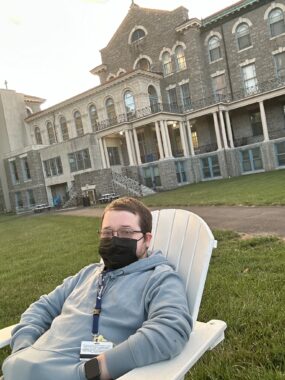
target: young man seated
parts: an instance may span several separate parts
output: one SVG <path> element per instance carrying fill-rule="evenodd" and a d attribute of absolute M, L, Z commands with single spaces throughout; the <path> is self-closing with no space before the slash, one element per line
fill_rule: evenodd
<path fill-rule="evenodd" d="M 5 380 L 98 380 L 116 379 L 130 370 L 156 362 L 170 359 L 180 353 L 183 347 L 188 340 L 192 325 L 183 284 L 178 275 L 159 251 L 150 252 L 148 248 L 151 239 L 152 217 L 148 208 L 136 198 L 124 197 L 115 200 L 106 207 L 102 219 L 100 234 L 99 253 L 105 263 L 89 265 L 73 276 L 66 278 L 64 282 L 48 295 L 43 295 L 22 314 L 20 322 L 13 331 L 11 340 L 12 354 L 5 360 L 2 368 Z"/>

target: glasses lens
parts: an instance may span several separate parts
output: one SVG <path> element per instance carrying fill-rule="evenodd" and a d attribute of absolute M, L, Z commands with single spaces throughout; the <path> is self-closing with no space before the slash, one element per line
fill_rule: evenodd
<path fill-rule="evenodd" d="M 129 238 L 131 239 L 133 237 L 134 231 L 133 229 L 127 228 L 121 228 L 117 230 L 117 236 L 121 238 Z"/>
<path fill-rule="evenodd" d="M 100 237 L 103 238 L 107 238 L 111 239 L 113 235 L 113 231 L 111 229 L 107 230 L 109 229 L 103 229 L 105 230 L 100 230 L 99 233 Z"/>

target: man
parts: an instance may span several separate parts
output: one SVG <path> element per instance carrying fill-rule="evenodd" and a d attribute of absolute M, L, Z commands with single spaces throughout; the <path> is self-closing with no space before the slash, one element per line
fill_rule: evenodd
<path fill-rule="evenodd" d="M 84 268 L 74 276 L 68 278 L 50 294 L 43 296 L 29 307 L 23 314 L 19 325 L 13 330 L 11 343 L 12 353 L 3 364 L 3 372 L 5 380 L 100 380 L 115 379 L 135 368 L 171 358 L 179 353 L 189 338 L 192 322 L 188 309 L 184 288 L 180 278 L 160 252 L 149 252 L 148 247 L 151 239 L 152 219 L 150 211 L 138 200 L 128 197 L 116 199 L 106 207 L 102 219 L 100 234 L 99 252 L 105 264 L 93 264 Z"/>

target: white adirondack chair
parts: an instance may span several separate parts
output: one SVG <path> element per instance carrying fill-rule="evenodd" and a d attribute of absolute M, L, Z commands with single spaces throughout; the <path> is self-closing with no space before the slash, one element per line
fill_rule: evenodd
<path fill-rule="evenodd" d="M 190 310 L 194 323 L 194 327 L 189 339 L 181 354 L 171 360 L 157 363 L 147 366 L 135 369 L 120 377 L 119 380 L 179 380 L 183 379 L 187 372 L 206 351 L 212 349 L 224 339 L 224 332 L 226 328 L 226 322 L 218 320 L 210 320 L 208 323 L 198 322 L 197 318 L 205 282 L 212 251 L 216 246 L 217 243 L 213 236 L 211 231 L 205 222 L 200 217 L 189 211 L 178 209 L 164 209 L 152 211 L 153 219 L 153 236 L 150 248 L 161 249 L 170 262 L 175 265 L 176 270 L 180 273 L 185 284 Z M 0 348 L 8 344 L 10 340 L 11 331 L 15 325 L 0 330 Z"/>

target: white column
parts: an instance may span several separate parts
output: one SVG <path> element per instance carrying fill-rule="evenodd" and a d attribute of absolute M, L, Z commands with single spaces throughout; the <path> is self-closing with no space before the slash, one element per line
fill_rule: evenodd
<path fill-rule="evenodd" d="M 127 148 L 129 160 L 129 165 L 132 166 L 134 165 L 134 161 L 132 152 L 131 143 L 129 132 L 127 129 L 125 132 Z"/>
<path fill-rule="evenodd" d="M 162 121 L 160 121 L 160 126 L 162 137 L 163 146 L 165 155 L 165 158 L 168 158 L 170 156 L 168 148 L 168 144 L 166 136 L 166 132 L 164 126 L 164 122 Z"/>
<path fill-rule="evenodd" d="M 269 139 L 268 129 L 267 124 L 266 116 L 265 112 L 264 105 L 263 101 L 260 101 L 259 103 L 261 119 L 263 132 L 264 137 L 264 141 L 268 141 Z"/>
<path fill-rule="evenodd" d="M 160 157 L 159 157 L 161 161 L 164 157 L 164 156 L 162 144 L 160 131 L 159 122 L 156 121 L 155 124 L 156 138 L 157 138 L 159 153 Z"/>
<path fill-rule="evenodd" d="M 230 147 L 233 148 L 234 148 L 234 144 L 232 131 L 231 124 L 230 120 L 229 113 L 228 111 L 225 111 L 226 121 L 226 126 L 229 140 L 230 144 Z"/>
<path fill-rule="evenodd" d="M 225 128 L 224 119 L 222 110 L 219 111 L 219 116 L 221 128 L 223 141 L 224 147 L 226 149 L 228 149 L 228 144 Z"/>
<path fill-rule="evenodd" d="M 222 149 L 221 138 L 219 128 L 217 113 L 215 112 L 214 111 L 213 115 L 215 131 L 216 137 L 218 148 L 218 150 L 221 150 Z"/>
<path fill-rule="evenodd" d="M 165 131 L 167 142 L 169 154 L 170 157 L 174 156 L 172 155 L 172 151 L 171 144 L 169 134 L 167 122 L 166 120 L 163 121 L 164 125 Z"/>
<path fill-rule="evenodd" d="M 105 139 L 103 139 L 103 147 L 105 154 L 107 168 L 110 168 L 110 163 L 109 158 L 108 151 Z"/>
<path fill-rule="evenodd" d="M 141 161 L 139 145 L 138 140 L 136 129 L 133 129 L 133 135 L 134 139 L 135 151 L 137 159 L 138 166 L 139 164 L 140 166 L 142 162 Z"/>
<path fill-rule="evenodd" d="M 193 145 L 192 136 L 191 125 L 189 120 L 187 120 L 187 124 L 188 138 L 190 149 L 190 153 L 192 157 L 193 155 L 194 157 L 195 153 Z"/>
<path fill-rule="evenodd" d="M 103 169 L 107 168 L 107 166 L 105 156 L 102 140 L 102 138 L 100 138 L 98 139 L 99 145 L 100 153 L 102 161 L 103 167 Z"/>
<path fill-rule="evenodd" d="M 180 120 L 179 125 L 179 127 L 181 140 L 183 151 L 183 153 L 184 157 L 188 157 L 189 155 L 188 147 L 186 142 L 185 131 L 183 123 Z"/>

